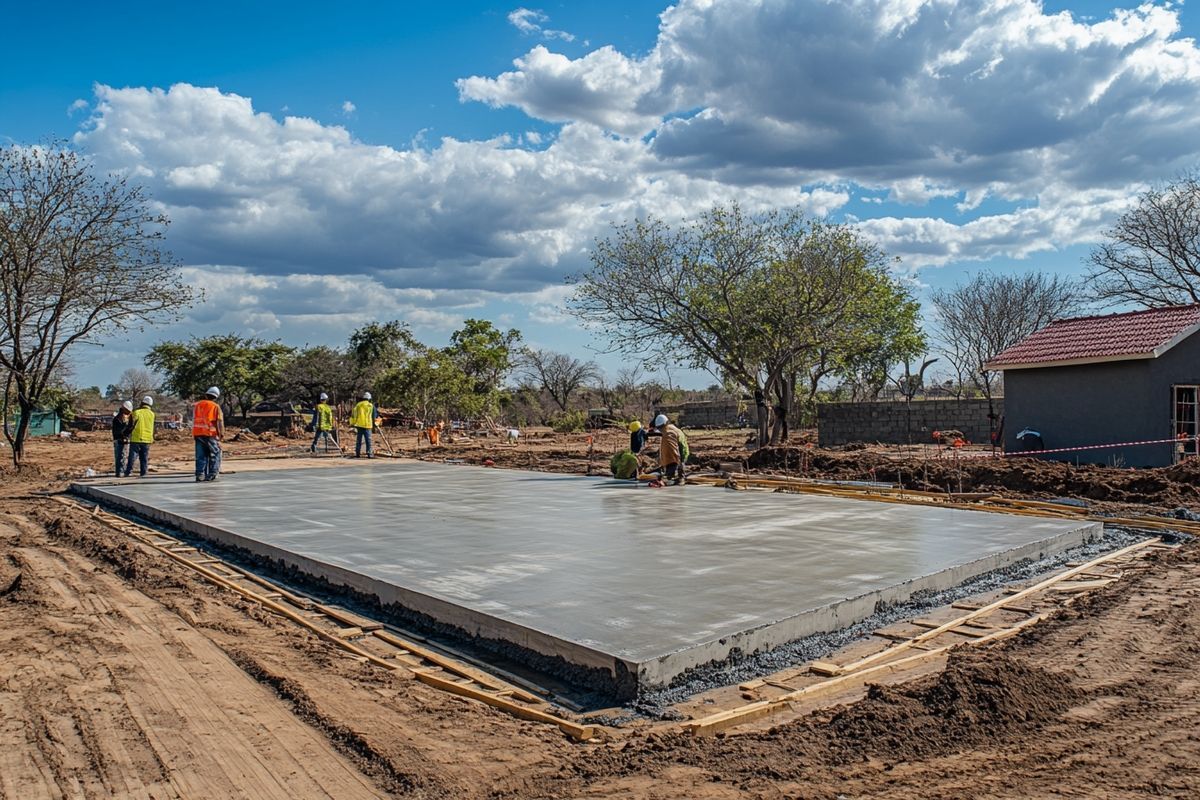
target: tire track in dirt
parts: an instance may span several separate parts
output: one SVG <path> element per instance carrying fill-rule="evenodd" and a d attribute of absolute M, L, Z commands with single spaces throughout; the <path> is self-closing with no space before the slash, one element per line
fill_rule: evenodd
<path fill-rule="evenodd" d="M 270 798 L 325 797 L 369 798 L 381 796 L 377 788 L 336 753 L 326 739 L 306 725 L 229 660 L 221 650 L 173 614 L 108 572 L 97 570 L 72 552 L 20 546 L 11 551 L 22 565 L 23 585 L 0 605 L 0 628 L 18 630 L 17 619 L 31 613 L 40 618 L 41 630 L 18 641 L 0 638 L 0 648 L 14 656 L 0 662 L 0 701 L 7 721 L 0 744 L 0 791 L 8 798 L 39 796 L 53 785 L 52 795 L 75 797 L 148 796 L 246 796 Z M 0 526 L 0 540 L 23 537 L 10 526 Z"/>

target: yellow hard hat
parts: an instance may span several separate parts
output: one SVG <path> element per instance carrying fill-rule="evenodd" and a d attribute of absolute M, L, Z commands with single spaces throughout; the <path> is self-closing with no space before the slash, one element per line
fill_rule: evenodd
<path fill-rule="evenodd" d="M 641 422 L 636 420 L 629 423 L 628 429 L 631 433 L 636 432 L 641 429 Z"/>

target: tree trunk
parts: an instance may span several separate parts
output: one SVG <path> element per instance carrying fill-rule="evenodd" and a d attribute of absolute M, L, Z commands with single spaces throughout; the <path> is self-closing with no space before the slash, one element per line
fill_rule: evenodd
<path fill-rule="evenodd" d="M 769 435 L 770 415 L 769 408 L 767 404 L 765 392 L 759 387 L 754 390 L 757 418 L 757 446 L 760 447 L 767 445 L 770 439 Z"/>
<path fill-rule="evenodd" d="M 773 383 L 777 401 L 773 409 L 774 413 L 773 427 L 771 433 L 770 444 L 775 445 L 786 443 L 789 437 L 789 420 L 793 403 L 792 383 L 788 380 L 778 377 Z"/>
<path fill-rule="evenodd" d="M 33 410 L 33 404 L 29 402 L 24 393 L 18 390 L 18 403 L 20 414 L 15 432 L 12 437 L 11 443 L 14 466 L 20 468 L 25 454 L 24 446 L 27 438 Z"/>

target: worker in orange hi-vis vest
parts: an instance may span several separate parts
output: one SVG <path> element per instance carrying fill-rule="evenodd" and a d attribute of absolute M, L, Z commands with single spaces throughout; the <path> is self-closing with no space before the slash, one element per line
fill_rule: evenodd
<path fill-rule="evenodd" d="M 220 395 L 219 389 L 215 386 L 208 389 L 204 398 L 196 403 L 193 410 L 193 436 L 195 444 L 195 478 L 196 482 L 207 481 L 215 481 L 220 470 L 221 456 L 220 440 L 224 434 L 223 414 L 217 401 Z"/>

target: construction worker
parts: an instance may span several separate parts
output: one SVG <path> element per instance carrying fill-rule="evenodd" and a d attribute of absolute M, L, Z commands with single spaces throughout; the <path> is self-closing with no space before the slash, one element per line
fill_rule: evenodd
<path fill-rule="evenodd" d="M 377 424 L 378 416 L 378 410 L 371 401 L 372 397 L 370 392 L 363 392 L 361 401 L 356 404 L 351 414 L 350 425 L 356 429 L 355 458 L 361 457 L 362 448 L 365 443 L 368 458 L 373 458 L 372 432 Z"/>
<path fill-rule="evenodd" d="M 139 463 L 139 477 L 146 477 L 148 470 L 148 459 L 150 446 L 154 440 L 155 415 L 153 411 L 153 397 L 147 394 L 141 400 L 139 407 L 131 412 L 131 418 L 133 425 L 130 434 L 130 449 L 125 468 L 124 477 L 130 477 L 135 457 Z"/>
<path fill-rule="evenodd" d="M 629 480 L 638 481 L 639 463 L 637 456 L 627 449 L 615 454 L 610 461 L 610 469 L 613 477 L 623 480 Z"/>
<path fill-rule="evenodd" d="M 195 447 L 195 482 L 216 480 L 220 470 L 221 458 L 220 440 L 224 434 L 223 414 L 217 401 L 220 395 L 219 387 L 213 386 L 206 391 L 205 397 L 196 403 L 193 410 L 193 426 L 192 430 Z"/>
<path fill-rule="evenodd" d="M 664 478 L 673 479 L 674 485 L 682 485 L 685 481 L 685 466 L 689 453 L 687 437 L 678 427 L 670 423 L 668 417 L 664 414 L 658 414 L 653 421 L 653 430 L 662 437 L 659 454 L 659 466 Z"/>
<path fill-rule="evenodd" d="M 122 403 L 112 420 L 112 435 L 114 450 L 115 476 L 121 476 L 129 452 L 130 438 L 134 424 L 132 419 L 133 403 L 127 400 Z"/>
<path fill-rule="evenodd" d="M 311 425 L 314 431 L 314 438 L 310 447 L 310 452 L 315 453 L 318 442 L 324 437 L 326 451 L 328 451 L 328 443 L 332 440 L 335 448 L 340 449 L 334 428 L 334 415 L 332 407 L 328 405 L 328 395 L 322 392 L 319 397 L 319 401 L 313 412 Z"/>
<path fill-rule="evenodd" d="M 629 449 L 631 453 L 635 455 L 639 454 L 645 445 L 648 434 L 642 427 L 640 421 L 634 420 L 628 424 L 628 429 L 630 433 L 630 444 Z"/>

